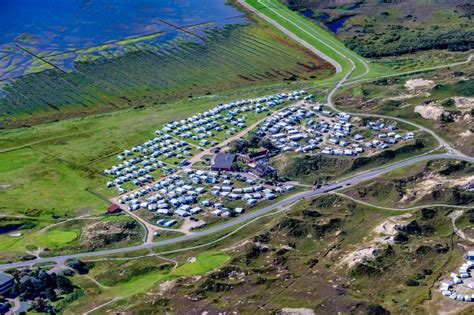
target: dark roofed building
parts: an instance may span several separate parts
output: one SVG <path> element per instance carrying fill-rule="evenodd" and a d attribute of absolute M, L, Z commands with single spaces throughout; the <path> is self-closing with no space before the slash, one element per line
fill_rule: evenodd
<path fill-rule="evenodd" d="M 120 206 L 116 204 L 112 204 L 109 208 L 108 206 L 107 212 L 108 214 L 112 214 L 119 213 L 121 210 Z"/>
<path fill-rule="evenodd" d="M 14 283 L 14 279 L 13 276 L 10 275 L 5 273 L 0 272 L 0 295 L 2 295 L 8 292 L 12 289 Z"/>
<path fill-rule="evenodd" d="M 264 148 L 260 148 L 255 152 L 249 153 L 246 155 L 244 155 L 244 159 L 246 163 L 254 163 L 259 160 L 267 158 L 268 154 L 268 150 Z"/>
<path fill-rule="evenodd" d="M 234 163 L 236 159 L 236 154 L 224 153 L 219 153 L 214 156 L 213 162 L 211 168 L 212 171 L 231 171 Z"/>
<path fill-rule="evenodd" d="M 276 170 L 265 161 L 258 161 L 255 166 L 256 167 L 252 168 L 250 172 L 255 175 L 259 177 L 266 177 L 272 175 L 276 173 Z"/>
<path fill-rule="evenodd" d="M 10 307 L 9 304 L 5 303 L 1 302 L 3 303 L 0 303 L 0 314 L 5 314 L 9 311 Z"/>

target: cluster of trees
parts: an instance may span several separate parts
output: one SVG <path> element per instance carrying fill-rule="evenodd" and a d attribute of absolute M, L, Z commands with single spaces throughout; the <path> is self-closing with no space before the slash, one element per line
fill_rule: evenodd
<path fill-rule="evenodd" d="M 31 306 L 35 311 L 53 314 L 57 313 L 59 311 L 49 302 L 57 301 L 59 296 L 64 294 L 68 294 L 74 291 L 75 287 L 65 275 L 53 273 L 50 274 L 46 271 L 42 269 L 36 269 L 32 270 L 18 270 L 13 273 L 15 283 L 13 289 L 13 294 L 18 296 L 23 300 L 31 301 Z"/>
<path fill-rule="evenodd" d="M 242 138 L 238 139 L 234 141 L 230 144 L 231 152 L 240 154 L 249 152 L 250 149 L 254 149 L 262 147 L 270 151 L 270 152 L 276 150 L 276 148 L 271 142 L 268 138 L 263 138 L 259 136 L 254 132 L 251 132 L 246 139 Z"/>
<path fill-rule="evenodd" d="M 77 259 L 72 259 L 74 260 L 70 260 L 67 262 L 67 266 L 71 268 L 77 272 L 79 274 L 84 275 L 82 274 L 87 274 L 89 271 L 90 266 L 82 261 Z"/>

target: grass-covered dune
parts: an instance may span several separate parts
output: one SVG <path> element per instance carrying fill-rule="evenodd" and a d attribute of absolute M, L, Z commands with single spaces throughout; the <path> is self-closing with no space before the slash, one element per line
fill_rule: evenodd
<path fill-rule="evenodd" d="M 405 208 L 415 206 L 435 204 L 441 204 L 465 206 L 470 206 L 474 205 L 474 193 L 468 191 L 467 186 L 474 176 L 474 164 L 462 161 L 447 160 L 445 161 L 430 161 L 421 163 L 389 173 L 382 178 L 378 178 L 355 186 L 345 190 L 345 193 L 354 198 L 381 206 L 399 208 Z"/>
<path fill-rule="evenodd" d="M 260 227 L 242 234 L 242 241 L 234 245 L 222 244 L 212 250 L 223 250 L 232 258 L 209 272 L 198 277 L 188 277 L 163 285 L 156 284 L 147 294 L 141 294 L 103 306 L 101 312 L 115 311 L 145 313 L 150 312 L 193 313 L 194 310 L 214 312 L 263 313 L 279 313 L 284 308 L 294 308 L 312 310 L 318 314 L 330 314 L 340 312 L 370 314 L 402 313 L 408 310 L 421 314 L 431 314 L 438 300 L 437 281 L 459 266 L 463 250 L 453 245 L 457 239 L 452 234 L 451 219 L 447 216 L 451 209 L 431 208 L 408 211 L 390 211 L 364 205 L 336 196 L 323 196 L 300 201 L 288 212 L 263 223 L 257 223 Z M 380 229 L 381 225 L 388 227 L 399 224 L 399 229 Z M 446 310 L 453 305 L 440 305 Z"/>

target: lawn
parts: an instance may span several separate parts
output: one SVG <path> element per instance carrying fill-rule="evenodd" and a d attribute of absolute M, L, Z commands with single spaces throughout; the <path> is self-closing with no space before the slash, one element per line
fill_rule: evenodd
<path fill-rule="evenodd" d="M 165 274 L 154 272 L 135 277 L 125 283 L 112 287 L 109 293 L 113 296 L 121 298 L 149 291 L 158 281 L 164 281 L 179 277 L 186 277 L 204 273 L 214 269 L 220 266 L 229 260 L 230 256 L 220 253 L 204 252 L 195 257 L 196 261 L 194 262 L 187 262 Z"/>
<path fill-rule="evenodd" d="M 51 247 L 58 247 L 66 245 L 71 243 L 78 239 L 80 235 L 80 230 L 74 230 L 70 229 L 66 230 L 61 230 L 51 230 L 47 232 L 36 237 L 35 240 L 38 245 L 50 248 Z"/>
<path fill-rule="evenodd" d="M 226 262 L 230 259 L 230 256 L 222 253 L 208 252 L 203 252 L 195 257 L 197 261 L 193 262 L 187 262 L 175 269 L 171 271 L 170 275 L 177 276 L 189 276 L 207 272 L 218 267 Z"/>
<path fill-rule="evenodd" d="M 80 231 L 79 229 L 51 229 L 45 232 L 41 232 L 40 229 L 44 227 L 49 223 L 46 221 L 39 221 L 37 227 L 33 230 L 19 230 L 23 235 L 16 237 L 14 237 L 7 235 L 0 235 L 0 250 L 2 253 L 1 260 L 6 260 L 11 256 L 16 254 L 20 255 L 22 252 L 24 255 L 27 250 L 34 250 L 38 248 L 47 248 L 51 249 L 60 248 L 64 246 L 72 244 L 79 239 Z"/>
<path fill-rule="evenodd" d="M 352 65 L 351 60 L 355 63 L 355 69 L 351 76 L 356 77 L 364 75 L 365 71 L 371 71 L 365 67 L 363 58 L 359 56 L 354 52 L 345 47 L 343 43 L 338 40 L 326 30 L 306 19 L 301 15 L 292 11 L 276 0 L 247 0 L 246 2 L 287 29 L 319 50 L 323 53 L 331 58 L 341 65 L 342 71 L 333 78 L 341 78 L 352 69 Z M 347 55 L 350 59 L 345 58 Z"/>
<path fill-rule="evenodd" d="M 120 303 L 120 299 L 129 298 L 148 292 L 154 288 L 158 283 L 181 277 L 186 277 L 205 273 L 217 268 L 227 262 L 231 257 L 223 253 L 209 252 L 203 252 L 196 256 L 195 262 L 186 262 L 174 269 L 169 270 L 148 272 L 135 276 L 124 282 L 120 282 L 117 284 L 108 288 L 99 289 L 91 287 L 91 283 L 87 283 L 80 276 L 76 276 L 75 282 L 82 287 L 87 288 L 90 292 L 94 292 L 94 294 L 82 297 L 68 306 L 63 312 L 73 311 L 77 312 L 78 310 L 85 311 L 89 310 L 96 306 L 116 298 L 119 300 L 114 303 Z M 100 313 L 101 309 L 96 312 Z M 94 273 L 94 269 L 91 271 Z"/>
<path fill-rule="evenodd" d="M 91 213 L 97 214 L 106 208 L 107 203 L 85 190 L 89 185 L 86 173 L 40 152 L 31 148 L 25 148 L 0 154 L 0 183 L 7 187 L 0 190 L 0 198 L 2 202 L 0 206 L 2 213 L 11 213 L 31 215 L 37 215 L 41 213 L 67 217 L 73 217 L 80 214 Z"/>

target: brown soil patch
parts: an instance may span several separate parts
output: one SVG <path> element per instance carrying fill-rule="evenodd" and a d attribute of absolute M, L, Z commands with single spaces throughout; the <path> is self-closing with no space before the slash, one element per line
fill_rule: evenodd
<path fill-rule="evenodd" d="M 81 239 L 81 245 L 84 245 L 88 247 L 103 247 L 117 242 L 128 241 L 139 236 L 139 233 L 135 230 L 138 226 L 137 222 L 132 221 L 128 222 L 124 221 L 111 221 L 107 222 L 99 222 L 91 224 L 86 226 L 82 234 Z"/>

